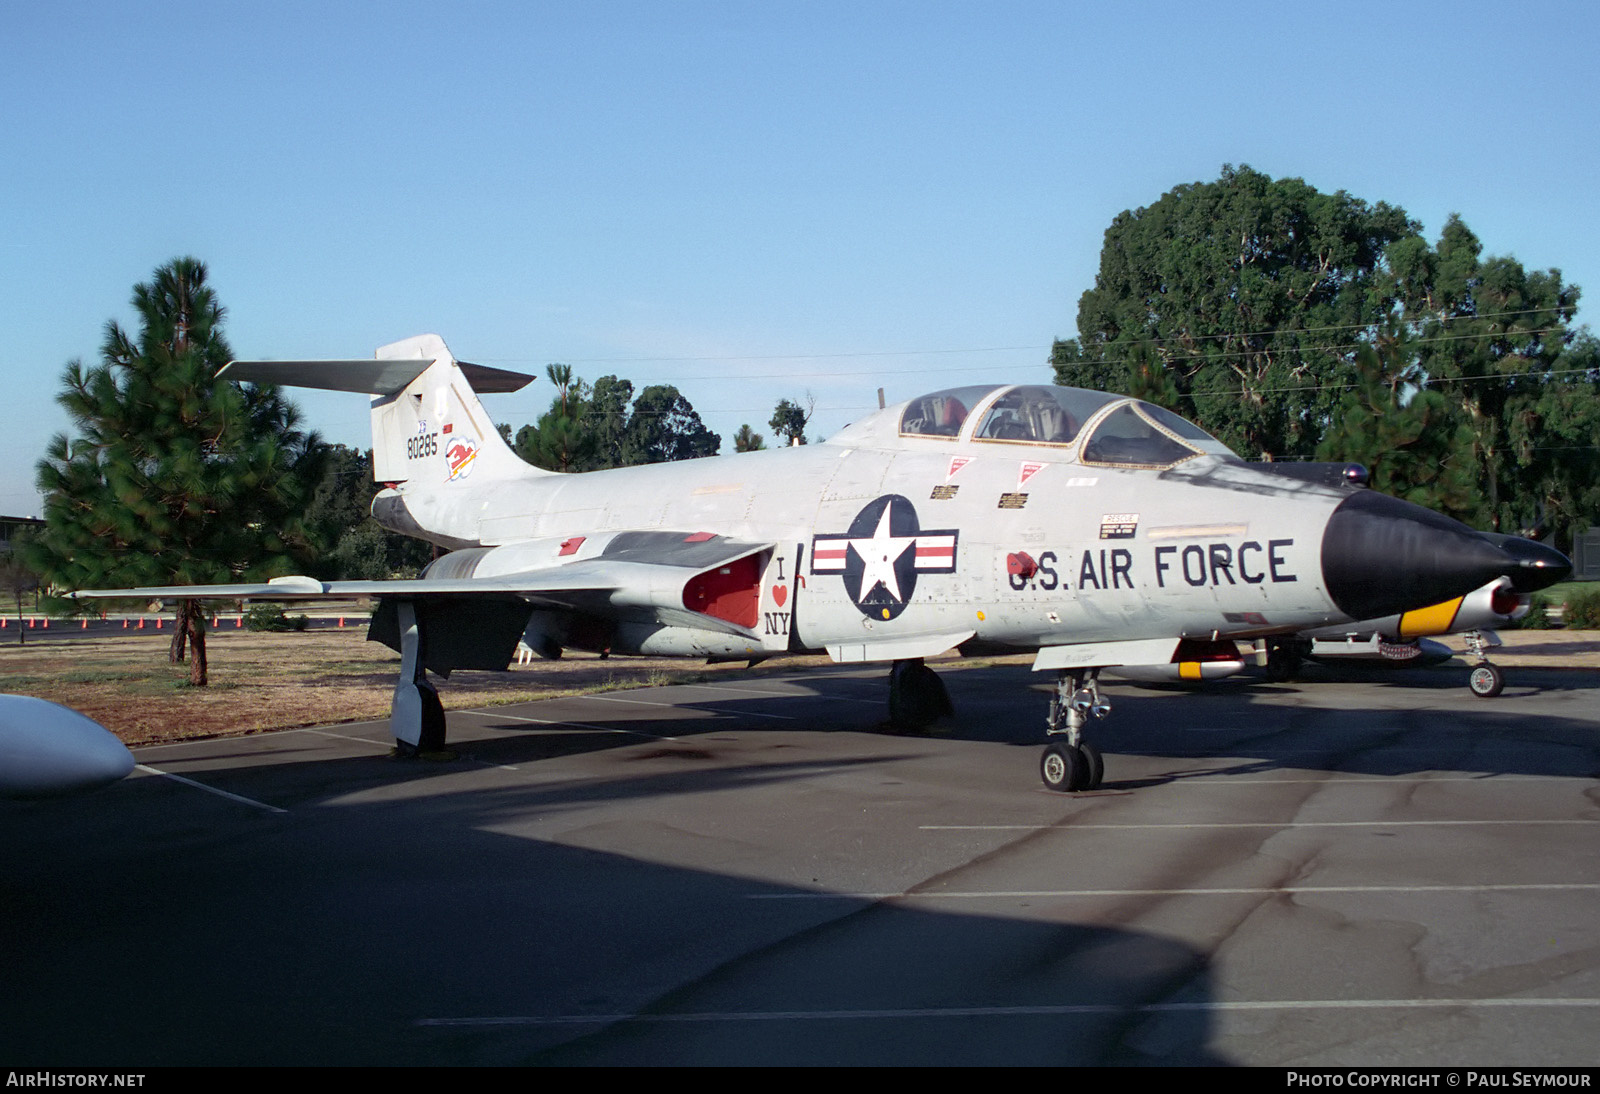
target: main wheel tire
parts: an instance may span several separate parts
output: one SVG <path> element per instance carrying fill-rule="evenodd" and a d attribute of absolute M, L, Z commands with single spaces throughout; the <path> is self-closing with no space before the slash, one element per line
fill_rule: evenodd
<path fill-rule="evenodd" d="M 935 672 L 920 661 L 895 661 L 890 674 L 889 710 L 891 722 L 902 730 L 918 731 L 923 730 L 939 718 L 951 714 L 953 709 L 943 682 Z"/>
<path fill-rule="evenodd" d="M 1294 680 L 1301 668 L 1302 656 L 1300 650 L 1289 641 L 1278 641 L 1269 643 L 1267 659 L 1267 676 L 1270 682 L 1288 682 Z"/>
<path fill-rule="evenodd" d="M 1051 744 L 1046 747 L 1041 758 L 1041 778 L 1047 788 L 1059 792 L 1070 792 L 1079 789 L 1086 773 L 1086 761 L 1078 749 L 1065 744 Z"/>
<path fill-rule="evenodd" d="M 1498 667 L 1491 664 L 1482 664 L 1473 668 L 1469 676 L 1469 689 L 1476 695 L 1483 698 L 1490 698 L 1498 696 L 1504 688 L 1504 674 Z"/>
<path fill-rule="evenodd" d="M 1084 740 L 1079 743 L 1078 750 L 1084 765 L 1084 773 L 1082 785 L 1073 789 L 1095 790 L 1100 788 L 1104 773 L 1104 762 L 1101 753 L 1091 742 Z"/>
<path fill-rule="evenodd" d="M 440 698 L 436 690 L 429 683 L 422 683 L 418 685 L 421 702 L 421 731 L 417 750 L 421 753 L 439 753 L 445 751 L 446 733 L 446 719 Z"/>

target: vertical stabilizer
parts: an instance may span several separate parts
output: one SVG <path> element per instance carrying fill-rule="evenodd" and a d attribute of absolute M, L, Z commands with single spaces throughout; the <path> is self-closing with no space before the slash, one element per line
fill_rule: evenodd
<path fill-rule="evenodd" d="M 525 478 L 548 473 L 528 466 L 509 448 L 476 395 L 475 385 L 485 391 L 516 390 L 532 378 L 525 375 L 456 362 L 440 336 L 426 333 L 378 348 L 377 361 L 431 362 L 399 391 L 374 396 L 372 403 L 373 467 L 375 480 L 390 483 L 409 482 L 423 487 Z"/>
<path fill-rule="evenodd" d="M 371 394 L 374 480 L 390 483 L 410 482 L 422 487 L 534 477 L 551 474 L 522 462 L 504 441 L 476 394 L 516 392 L 534 379 L 531 375 L 456 361 L 438 334 L 423 334 L 378 348 L 373 359 L 285 361 L 232 361 L 219 372 L 219 379 Z"/>

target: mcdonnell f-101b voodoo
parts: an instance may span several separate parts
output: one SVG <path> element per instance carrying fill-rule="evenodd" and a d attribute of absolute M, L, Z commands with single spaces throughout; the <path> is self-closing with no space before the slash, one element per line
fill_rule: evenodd
<path fill-rule="evenodd" d="M 400 752 L 442 749 L 445 717 L 427 671 L 507 668 L 519 640 L 552 657 L 565 648 L 729 659 L 824 649 L 837 662 L 889 662 L 889 710 L 897 723 L 924 726 L 950 708 L 942 683 L 923 660 L 946 652 L 1037 651 L 1033 668 L 1057 673 L 1040 771 L 1053 790 L 1095 788 L 1104 774 L 1100 753 L 1083 733 L 1089 717 L 1110 712 L 1097 684 L 1100 669 L 1201 660 L 1215 646 L 1437 605 L 1505 576 L 1519 592 L 1545 587 L 1571 570 L 1563 554 L 1533 542 L 1485 533 L 1332 475 L 1305 478 L 1247 463 L 1186 419 L 1132 398 L 1063 387 L 1000 384 L 941 390 L 877 412 L 815 445 L 576 474 L 530 468 L 506 446 L 476 394 L 518 390 L 533 377 L 456 361 L 436 334 L 385 345 L 369 360 L 230 363 L 220 379 L 371 394 L 376 519 L 386 527 L 449 549 L 414 580 L 330 582 L 295 576 L 260 584 L 103 590 L 78 595 L 298 599 L 377 596 L 370 635 L 402 653 L 390 724 Z"/>

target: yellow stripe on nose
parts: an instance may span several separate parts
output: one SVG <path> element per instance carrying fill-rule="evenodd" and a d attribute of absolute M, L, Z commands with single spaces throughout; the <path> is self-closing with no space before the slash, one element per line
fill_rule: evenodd
<path fill-rule="evenodd" d="M 1464 598 L 1458 597 L 1452 600 L 1428 607 L 1407 612 L 1400 617 L 1399 637 L 1413 637 L 1444 634 L 1449 632 Z"/>

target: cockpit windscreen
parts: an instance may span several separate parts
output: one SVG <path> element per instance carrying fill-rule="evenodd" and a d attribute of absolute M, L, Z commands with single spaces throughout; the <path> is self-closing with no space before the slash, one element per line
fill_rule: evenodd
<path fill-rule="evenodd" d="M 993 403 L 973 436 L 977 440 L 1005 441 L 1051 445 L 1067 445 L 1075 440 L 1084 421 L 1117 397 L 1084 390 L 1049 386 L 1019 386 L 1004 393 Z"/>
<path fill-rule="evenodd" d="M 1111 412 L 1098 423 L 1079 456 L 1083 463 L 1117 467 L 1159 468 L 1167 467 L 1200 454 L 1200 450 L 1176 439 L 1153 420 L 1156 407 L 1131 401 Z M 1205 435 L 1188 423 L 1183 423 L 1188 430 Z M 1176 417 L 1162 411 L 1167 417 Z"/>
<path fill-rule="evenodd" d="M 907 405 L 901 420 L 900 431 L 902 435 L 954 437 L 958 435 L 972 407 L 996 389 L 993 385 L 978 385 L 940 391 L 914 399 Z"/>

